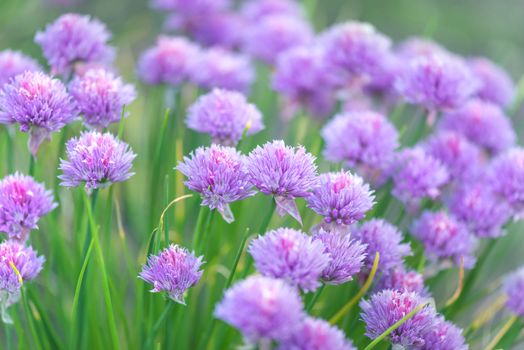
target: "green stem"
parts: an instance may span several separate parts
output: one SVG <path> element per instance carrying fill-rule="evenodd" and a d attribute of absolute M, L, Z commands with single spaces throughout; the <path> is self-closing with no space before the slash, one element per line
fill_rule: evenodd
<path fill-rule="evenodd" d="M 196 224 L 193 235 L 193 239 L 192 246 L 193 250 L 197 250 L 198 246 L 199 248 L 200 241 L 202 234 L 202 228 L 205 219 L 209 213 L 207 209 L 207 207 L 201 206 L 199 210 L 199 214 L 198 215 Z"/>
<path fill-rule="evenodd" d="M 365 294 L 370 288 L 373 281 L 375 275 L 377 271 L 380 259 L 380 255 L 377 251 L 376 253 L 374 261 L 370 274 L 367 279 L 363 286 L 357 294 L 332 317 L 329 321 L 331 324 L 335 324 L 339 322 L 351 309 Z"/>
<path fill-rule="evenodd" d="M 175 303 L 169 299 L 168 304 L 158 319 L 153 326 L 147 339 L 145 344 L 144 349 L 149 349 L 153 343 L 155 337 L 164 321 L 172 310 L 175 304 Z"/>
<path fill-rule="evenodd" d="M 28 170 L 28 174 L 33 177 L 34 177 L 35 169 L 35 158 L 31 153 L 30 155 L 29 166 Z"/>
<path fill-rule="evenodd" d="M 10 325 L 4 322 L 3 321 L 4 326 L 4 330 L 6 339 L 6 349 L 8 350 L 12 350 L 12 339 Z"/>
<path fill-rule="evenodd" d="M 211 229 L 214 217 L 216 210 L 211 210 L 207 216 L 206 221 L 201 239 L 197 248 L 197 252 L 203 254 L 208 250 L 202 247 L 203 243 L 204 245 L 208 239 Z"/>
<path fill-rule="evenodd" d="M 42 349 L 42 345 L 40 343 L 40 338 L 38 335 L 34 322 L 34 318 L 29 305 L 25 291 L 23 286 L 22 285 L 20 289 L 21 293 L 23 306 L 24 310 L 30 329 L 33 338 L 37 349 L 39 350 Z M 24 335 L 19 335 L 22 336 Z"/>
<path fill-rule="evenodd" d="M 13 141 L 12 136 L 10 132 L 8 127 L 6 125 L 5 129 L 6 133 L 6 152 L 7 166 L 7 170 L 8 174 L 9 174 L 13 173 L 15 169 L 14 164 L 14 160 Z"/>
<path fill-rule="evenodd" d="M 369 345 L 364 348 L 364 350 L 371 350 L 377 345 L 385 338 L 394 331 L 411 318 L 418 312 L 423 308 L 429 304 L 425 303 L 418 306 L 405 316 L 395 323 L 380 335 L 372 341 Z"/>
<path fill-rule="evenodd" d="M 322 284 L 318 289 L 308 304 L 306 308 L 306 312 L 310 312 L 316 303 L 323 291 L 325 287 L 325 284 Z"/>
<path fill-rule="evenodd" d="M 113 311 L 112 302 L 110 292 L 109 282 L 107 274 L 105 262 L 102 250 L 100 244 L 98 233 L 98 228 L 95 221 L 93 213 L 94 209 L 89 204 L 89 199 L 87 193 L 85 193 L 84 198 L 88 216 L 89 221 L 92 228 L 92 239 L 94 243 L 94 248 L 97 254 L 100 265 L 102 276 L 103 291 L 104 295 L 106 310 L 109 320 L 109 325 L 112 343 L 114 349 L 120 349 L 119 342 L 118 333 Z"/>

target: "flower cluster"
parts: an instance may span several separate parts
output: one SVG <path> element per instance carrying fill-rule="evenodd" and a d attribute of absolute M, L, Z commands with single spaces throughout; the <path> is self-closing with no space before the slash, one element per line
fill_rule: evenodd
<path fill-rule="evenodd" d="M 184 294 L 186 290 L 198 283 L 203 273 L 200 269 L 202 262 L 202 257 L 197 257 L 186 249 L 175 245 L 171 245 L 158 254 L 150 256 L 142 271 L 138 276 L 145 281 L 153 285 L 152 292 L 166 292 L 171 299 L 179 303 L 184 304 Z"/>
<path fill-rule="evenodd" d="M 262 115 L 255 105 L 248 103 L 245 97 L 238 92 L 216 89 L 209 93 L 200 97 L 188 110 L 187 124 L 189 128 L 200 132 L 210 134 L 213 143 L 221 144 L 229 146 L 235 146 L 242 138 L 244 134 L 252 135 L 262 130 L 264 127 L 262 120 Z"/>
<path fill-rule="evenodd" d="M 31 153 L 35 156 L 43 140 L 50 137 L 50 133 L 58 131 L 77 117 L 76 105 L 62 82 L 43 73 L 27 71 L 15 77 L 10 83 L 4 85 L 0 93 L 0 124 L 19 124 L 20 131 L 30 133 L 29 146 Z"/>
<path fill-rule="evenodd" d="M 56 206 L 53 200 L 53 196 L 51 192 L 45 189 L 44 185 L 36 182 L 32 177 L 22 175 L 18 173 L 6 177 L 0 181 L 0 232 L 5 232 L 10 240 L 14 240 L 23 243 L 26 241 L 31 230 L 38 228 L 37 224 L 40 218 L 53 210 Z"/>
<path fill-rule="evenodd" d="M 60 167 L 63 173 L 58 177 L 62 180 L 61 185 L 68 187 L 75 187 L 85 184 L 85 188 L 89 192 L 95 189 L 106 187 L 113 183 L 121 182 L 125 181 L 135 174 L 131 172 L 132 162 L 136 156 L 130 149 L 129 145 L 119 140 L 110 133 L 84 132 L 77 138 L 73 138 L 66 143 L 66 153 L 69 160 L 61 160 Z"/>

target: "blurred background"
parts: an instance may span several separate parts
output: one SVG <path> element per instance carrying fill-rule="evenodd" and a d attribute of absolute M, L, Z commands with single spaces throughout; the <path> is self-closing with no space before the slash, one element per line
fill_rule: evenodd
<path fill-rule="evenodd" d="M 305 5 L 308 9 L 318 31 L 334 23 L 352 19 L 369 22 L 397 42 L 412 36 L 425 36 L 433 39 L 452 51 L 465 56 L 485 56 L 507 69 L 515 82 L 521 82 L 524 69 L 524 0 L 491 1 L 487 0 L 440 0 L 428 1 L 398 0 L 394 1 L 372 0 L 305 0 Z M 38 59 L 44 65 L 40 49 L 33 41 L 35 33 L 61 14 L 68 12 L 75 12 L 91 15 L 106 23 L 113 36 L 112 45 L 118 49 L 116 65 L 126 80 L 137 85 L 138 99 L 129 107 L 130 117 L 126 122 L 126 138 L 137 151 L 141 149 L 140 142 L 146 142 L 146 133 L 143 120 L 154 117 L 145 112 L 151 111 L 145 88 L 138 83 L 134 68 L 137 57 L 147 47 L 153 44 L 157 35 L 162 32 L 165 15 L 150 9 L 148 0 L 0 0 L 0 51 L 9 48 L 21 51 Z M 479 285 L 496 279 L 524 263 L 522 236 L 521 228 L 513 224 L 508 235 L 501 239 L 482 273 Z M 134 168 L 137 173 L 125 186 L 130 198 L 138 199 L 126 201 L 129 224 L 136 232 L 130 232 L 138 244 L 142 244 L 150 229 L 146 223 L 141 221 L 140 216 L 144 209 L 140 200 L 147 190 L 147 186 L 139 186 L 148 177 L 145 159 L 140 153 Z M 520 140 L 524 137 L 524 112 L 522 107 L 511 116 Z M 27 157 L 25 147 L 17 147 L 24 152 L 20 157 Z M 451 285 L 441 287 L 452 291 L 456 286 Z M 524 345 L 519 344 L 514 349 L 524 349 Z M 455 278 L 445 280 L 455 283 Z M 493 335 L 485 334 L 487 340 Z"/>

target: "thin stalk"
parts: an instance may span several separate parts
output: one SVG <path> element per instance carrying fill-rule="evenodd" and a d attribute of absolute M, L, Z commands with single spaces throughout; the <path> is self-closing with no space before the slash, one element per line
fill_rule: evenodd
<path fill-rule="evenodd" d="M 484 324 L 490 320 L 504 307 L 507 300 L 507 295 L 502 295 L 496 299 L 493 304 L 482 310 L 473 320 L 471 324 L 463 333 L 467 335 L 481 328 Z"/>
<path fill-rule="evenodd" d="M 7 170 L 8 174 L 9 174 L 13 173 L 15 169 L 14 164 L 14 160 L 13 141 L 12 136 L 10 132 L 8 127 L 7 126 L 5 127 L 6 133 L 6 152 L 7 166 Z"/>
<path fill-rule="evenodd" d="M 216 210 L 211 210 L 207 216 L 206 221 L 201 239 L 197 248 L 197 252 L 200 253 L 204 254 L 206 250 L 202 247 L 203 243 L 204 245 L 208 239 L 211 229 Z"/>
<path fill-rule="evenodd" d="M 369 344 L 363 349 L 366 350 L 371 350 L 377 345 L 385 338 L 394 331 L 411 318 L 418 312 L 423 308 L 429 304 L 425 303 L 418 306 L 398 321 L 376 338 Z"/>
<path fill-rule="evenodd" d="M 193 235 L 192 249 L 195 250 L 199 247 L 200 241 L 202 234 L 202 229 L 204 222 L 209 214 L 208 210 L 205 206 L 201 206 L 199 210 L 199 213 L 197 219 L 196 225 L 194 230 Z"/>
<path fill-rule="evenodd" d="M 35 343 L 36 347 L 37 350 L 43 349 L 42 345 L 40 343 L 40 338 L 36 330 L 36 327 L 34 321 L 34 317 L 30 308 L 25 291 L 23 285 L 22 285 L 20 289 L 21 293 L 23 306 L 24 310 L 30 329 L 33 338 Z M 19 335 L 22 336 L 24 335 Z"/>
<path fill-rule="evenodd" d="M 97 254 L 102 275 L 103 290 L 107 315 L 108 313 L 110 333 L 112 344 L 114 349 L 120 349 L 117 327 L 115 322 L 110 291 L 109 284 L 104 257 L 100 244 L 98 233 L 98 228 L 95 221 L 93 213 L 94 209 L 89 204 L 89 199 L 87 193 L 84 194 L 84 199 L 89 221 L 92 228 L 92 239 L 94 242 L 94 248 Z"/>
<path fill-rule="evenodd" d="M 309 313 L 312 309 L 316 303 L 323 291 L 325 287 L 325 284 L 322 284 L 318 289 L 308 304 L 306 308 L 306 311 Z"/>
<path fill-rule="evenodd" d="M 380 258 L 380 254 L 376 251 L 374 262 L 370 273 L 366 281 L 363 286 L 357 294 L 332 317 L 329 321 L 331 324 L 335 324 L 339 322 L 350 310 L 365 294 L 370 288 L 378 268 Z"/>
<path fill-rule="evenodd" d="M 268 212 L 267 216 L 265 218 L 262 222 L 258 232 L 259 235 L 265 233 L 271 221 L 271 219 L 275 211 L 276 207 L 276 203 L 274 199 L 272 199 L 272 201 L 270 209 Z M 253 262 L 251 258 L 247 254 L 246 259 L 247 259 L 245 268 L 244 269 L 242 276 L 242 278 L 245 278 L 248 274 L 251 268 Z"/>
<path fill-rule="evenodd" d="M 457 287 L 454 293 L 448 300 L 445 305 L 447 307 L 451 306 L 451 305 L 457 301 L 460 296 L 461 293 L 464 285 L 464 257 L 462 256 L 459 270 L 458 277 Z"/>
<path fill-rule="evenodd" d="M 12 350 L 12 338 L 10 326 L 7 323 L 3 322 L 4 327 L 4 331 L 6 339 L 6 349 L 8 350 Z"/>
<path fill-rule="evenodd" d="M 487 350 L 493 350 L 500 341 L 518 319 L 518 316 L 514 315 L 516 316 L 513 316 L 509 319 L 507 321 L 499 331 L 496 335 L 485 348 Z"/>
<path fill-rule="evenodd" d="M 35 158 L 31 153 L 30 155 L 29 163 L 28 174 L 33 177 L 34 177 L 35 169 Z"/>
<path fill-rule="evenodd" d="M 175 304 L 173 301 L 169 300 L 167 305 L 162 313 L 158 319 L 153 326 L 147 339 L 145 343 L 144 349 L 149 349 L 153 344 L 154 339 L 164 321 L 172 310 Z"/>

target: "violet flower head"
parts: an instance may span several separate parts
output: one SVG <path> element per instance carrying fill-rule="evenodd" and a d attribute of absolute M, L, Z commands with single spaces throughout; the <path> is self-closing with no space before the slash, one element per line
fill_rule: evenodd
<path fill-rule="evenodd" d="M 412 292 L 402 292 L 390 290 L 384 290 L 378 293 L 373 294 L 369 300 L 364 300 L 359 303 L 362 310 L 361 316 L 366 325 L 366 336 L 372 339 L 376 338 L 394 324 L 419 306 L 427 303 L 427 300 Z M 426 305 L 411 318 L 405 322 L 388 336 L 391 342 L 395 345 L 399 345 L 409 349 L 424 346 L 424 335 L 432 329 L 436 316 L 436 311 L 432 306 Z"/>
<path fill-rule="evenodd" d="M 248 158 L 247 168 L 251 182 L 263 193 L 267 195 L 273 195 L 275 199 L 277 212 L 282 216 L 287 213 L 301 223 L 301 219 L 295 202 L 295 198 L 308 196 L 310 190 L 316 186 L 317 182 L 317 169 L 315 163 L 315 157 L 309 153 L 301 146 L 295 148 L 286 145 L 280 140 L 276 140 L 257 147 L 250 154 Z"/>
<path fill-rule="evenodd" d="M 324 126 L 321 133 L 325 143 L 324 156 L 329 160 L 335 162 L 343 162 L 351 167 L 359 167 L 373 171 L 382 171 L 388 168 L 389 164 L 393 161 L 395 149 L 399 146 L 398 139 L 398 133 L 394 126 L 381 114 L 369 111 L 363 111 L 361 112 L 352 112 L 340 114 L 336 116 Z"/>
<path fill-rule="evenodd" d="M 434 212 L 426 211 L 413 224 L 411 231 L 414 237 L 421 241 L 425 249 L 426 255 L 431 261 L 436 262 L 446 260 L 451 260 L 454 264 L 460 265 L 463 258 L 465 268 L 472 268 L 476 260 L 474 253 L 476 246 L 476 239 L 469 231 L 466 226 L 458 221 L 452 216 L 443 211 Z"/>
<path fill-rule="evenodd" d="M 245 2 L 241 8 L 241 15 L 249 22 L 255 22 L 260 20 L 265 17 L 273 15 L 286 15 L 299 18 L 304 16 L 303 10 L 295 0 L 250 0 Z"/>
<path fill-rule="evenodd" d="M 249 135 L 255 134 L 262 130 L 264 126 L 261 113 L 255 105 L 248 102 L 244 95 L 238 92 L 218 89 L 214 89 L 209 93 L 200 97 L 189 109 L 186 123 L 190 129 L 210 135 L 213 143 L 231 146 L 235 146 L 242 138 L 244 134 Z"/>
<path fill-rule="evenodd" d="M 222 10 L 227 9 L 231 4 L 231 0 L 189 0 L 152 0 L 151 5 L 154 9 L 166 11 L 171 12 L 178 12 L 185 16 L 189 16 L 194 15 L 201 13 L 211 13 Z"/>
<path fill-rule="evenodd" d="M 299 328 L 294 333 L 290 339 L 279 346 L 276 350 L 356 350 L 351 341 L 346 339 L 344 332 L 324 320 L 310 317 L 306 317 Z"/>
<path fill-rule="evenodd" d="M 274 90 L 284 95 L 289 105 L 293 107 L 300 106 L 304 106 L 312 116 L 320 119 L 328 116 L 335 106 L 335 80 L 328 68 L 326 62 L 323 48 L 319 45 L 296 46 L 279 55 L 273 75 L 272 80 L 272 86 Z"/>
<path fill-rule="evenodd" d="M 414 147 L 416 148 L 406 149 L 399 154 L 395 163 L 393 178 L 394 184 L 393 193 L 397 198 L 405 203 L 416 205 L 422 199 L 427 197 L 431 199 L 436 199 L 441 193 L 441 188 L 449 182 L 449 172 L 443 163 L 439 160 L 426 152 L 420 147 Z"/>
<path fill-rule="evenodd" d="M 205 89 L 221 88 L 231 90 L 247 93 L 255 77 L 255 71 L 250 60 L 244 55 L 234 53 L 221 48 L 212 48 L 201 53 L 196 59 L 191 68 L 191 80 L 197 85 Z"/>
<path fill-rule="evenodd" d="M 295 46 L 305 45 L 311 43 L 313 39 L 313 32 L 308 22 L 302 18 L 293 16 L 276 14 L 277 15 L 266 16 L 250 24 L 246 30 L 243 46 L 244 51 L 255 58 L 270 64 L 275 64 L 278 56 L 285 51 Z"/>
<path fill-rule="evenodd" d="M 68 75 L 76 63 L 80 62 L 85 63 L 111 63 L 115 55 L 114 48 L 108 46 L 107 41 L 112 37 L 104 24 L 96 19 L 82 15 L 69 13 L 61 16 L 54 22 L 48 25 L 43 32 L 38 32 L 35 36 L 35 42 L 41 46 L 43 53 L 49 64 L 54 74 Z"/>
<path fill-rule="evenodd" d="M 27 71 L 41 71 L 41 67 L 39 65 L 36 60 L 18 51 L 9 50 L 0 51 L 0 89 L 13 78 L 18 75 Z"/>
<path fill-rule="evenodd" d="M 378 32 L 370 23 L 357 22 L 353 21 L 336 25 L 323 34 L 322 38 L 322 42 L 325 46 L 326 52 L 326 58 L 331 66 L 344 77 L 353 80 L 368 79 L 371 72 L 376 71 L 378 67 L 382 64 L 382 58 L 388 54 L 391 45 L 391 41 L 388 37 Z"/>
<path fill-rule="evenodd" d="M 20 289 L 23 283 L 35 279 L 41 271 L 45 259 L 30 247 L 25 246 L 21 243 L 9 240 L 0 243 L 0 312 L 4 323 L 14 323 L 6 311 L 6 309 L 11 305 L 17 302 L 20 296 Z M 19 275 L 14 271 L 18 271 Z"/>
<path fill-rule="evenodd" d="M 20 131 L 29 133 L 29 149 L 34 156 L 44 139 L 49 138 L 52 132 L 56 132 L 75 119 L 77 115 L 75 103 L 67 92 L 65 87 L 61 81 L 39 72 L 27 71 L 15 77 L 10 83 L 4 85 L 0 93 L 0 124 L 19 124 Z"/>
<path fill-rule="evenodd" d="M 472 233 L 481 238 L 502 236 L 504 233 L 503 225 L 509 220 L 512 215 L 512 211 L 509 205 L 503 201 L 494 193 L 493 182 L 488 179 L 481 178 L 472 181 L 462 182 L 460 186 L 453 191 L 447 204 L 451 213 L 458 219 L 464 223 Z"/>
<path fill-rule="evenodd" d="M 490 169 L 491 181 L 494 190 L 496 194 L 510 205 L 516 214 L 520 214 L 524 208 L 524 149 L 519 147 L 517 148 L 513 148 L 505 152 L 493 159 Z"/>
<path fill-rule="evenodd" d="M 371 209 L 374 203 L 374 196 L 368 184 L 364 183 L 362 178 L 349 172 L 342 171 L 338 172 L 328 173 L 321 174 L 318 178 L 318 184 L 307 197 L 308 207 L 323 217 L 325 223 L 337 226 L 350 225 L 364 218 L 367 211 Z"/>
<path fill-rule="evenodd" d="M 256 268 L 262 275 L 275 278 L 279 278 L 308 292 L 316 290 L 320 285 L 320 278 L 323 272 L 328 266 L 331 260 L 330 255 L 324 252 L 325 248 L 321 240 L 313 240 L 313 238 L 300 231 L 288 228 L 279 228 L 279 229 L 267 232 L 264 236 L 260 236 L 250 243 L 249 252 L 254 260 Z"/>
<path fill-rule="evenodd" d="M 461 329 L 452 323 L 447 321 L 441 316 L 437 316 L 432 327 L 423 335 L 424 345 L 416 349 L 418 350 L 467 350 L 470 348 L 466 343 Z"/>
<path fill-rule="evenodd" d="M 231 11 L 220 11 L 216 12 L 192 14 L 191 16 L 187 16 L 181 13 L 173 13 L 167 19 L 164 26 L 168 31 L 175 31 L 178 33 L 182 32 L 200 44 L 209 47 L 221 47 L 230 49 L 240 45 L 243 38 L 243 34 L 246 24 L 239 14 Z"/>
<path fill-rule="evenodd" d="M 201 277 L 203 272 L 200 268 L 202 264 L 202 256 L 197 257 L 185 248 L 172 244 L 157 255 L 150 255 L 141 272 L 138 277 L 155 287 L 150 292 L 166 292 L 173 301 L 185 305 L 184 294 L 188 289 L 197 284 Z"/>
<path fill-rule="evenodd" d="M 464 179 L 472 177 L 480 171 L 483 165 L 483 159 L 484 157 L 480 148 L 471 142 L 462 135 L 452 131 L 439 131 L 429 138 L 424 144 L 426 152 L 443 163 L 448 169 L 450 174 L 453 179 Z"/>
<path fill-rule="evenodd" d="M 524 300 L 522 297 L 522 292 L 524 289 L 524 268 L 521 267 L 507 276 L 504 281 L 503 289 L 507 297 L 506 306 L 510 311 L 520 317 L 524 317 Z"/>
<path fill-rule="evenodd" d="M 200 193 L 202 200 L 202 205 L 208 206 L 211 209 L 217 209 L 227 223 L 235 221 L 229 205 L 229 203 L 246 198 L 255 194 L 252 188 L 246 168 L 245 156 L 242 155 L 234 148 L 217 145 L 212 145 L 206 148 L 200 147 L 179 163 L 176 169 L 187 177 L 185 184 L 190 190 Z"/>
<path fill-rule="evenodd" d="M 328 254 L 331 258 L 329 263 L 322 273 L 322 281 L 328 284 L 339 285 L 352 280 L 353 276 L 360 272 L 366 257 L 366 246 L 359 241 L 354 239 L 348 234 L 342 235 L 335 232 L 330 232 L 320 229 L 320 231 L 313 236 L 313 239 L 322 242 L 324 249 L 324 253 Z"/>
<path fill-rule="evenodd" d="M 385 273 L 389 270 L 403 266 L 403 258 L 412 254 L 409 243 L 402 243 L 403 237 L 401 232 L 393 225 L 381 219 L 373 219 L 365 222 L 353 232 L 355 238 L 359 240 L 368 247 L 366 249 L 367 254 L 365 262 L 366 269 L 371 269 L 377 252 L 379 253 L 379 270 Z"/>
<path fill-rule="evenodd" d="M 435 55 L 421 56 L 415 58 L 408 62 L 408 66 L 402 71 L 395 83 L 395 87 L 398 93 L 409 103 L 422 105 L 427 109 L 431 111 L 447 110 L 456 108 L 461 106 L 471 97 L 475 94 L 478 88 L 478 82 L 466 64 L 460 59 L 452 55 L 434 54 Z"/>
<path fill-rule="evenodd" d="M 401 42 L 396 50 L 396 52 L 401 59 L 408 60 L 419 57 L 426 57 L 438 55 L 452 55 L 449 51 L 438 43 L 429 39 L 421 37 L 411 37 Z"/>
<path fill-rule="evenodd" d="M 515 86 L 510 76 L 504 69 L 487 59 L 485 58 L 479 57 L 470 60 L 469 63 L 473 71 L 480 83 L 480 88 L 476 95 L 481 99 L 493 103 L 502 107 L 507 107 L 513 100 L 515 93 Z"/>
<path fill-rule="evenodd" d="M 235 285 L 225 292 L 225 296 L 215 309 L 215 316 L 238 329 L 247 340 L 254 342 L 263 339 L 282 341 L 290 338 L 294 331 L 300 327 L 304 314 L 302 301 L 297 290 L 282 280 L 259 276 L 251 276 Z"/>
<path fill-rule="evenodd" d="M 492 153 L 497 153 L 507 149 L 516 144 L 516 135 L 511 123 L 511 120 L 506 116 L 501 108 L 491 103 L 475 99 L 465 104 L 463 107 L 452 112 L 445 114 L 438 125 L 440 129 L 454 131 L 463 135 L 472 142 Z"/>
<path fill-rule="evenodd" d="M 430 293 L 424 284 L 424 277 L 419 273 L 413 270 L 407 270 L 403 267 L 399 267 L 394 269 L 393 269 L 382 275 L 375 288 L 376 291 L 380 291 L 385 289 L 389 289 L 401 292 L 414 292 L 424 297 L 429 297 Z"/>
<path fill-rule="evenodd" d="M 5 232 L 10 240 L 14 240 L 23 243 L 26 241 L 31 230 L 38 228 L 37 224 L 40 218 L 53 210 L 57 205 L 54 201 L 51 191 L 46 190 L 43 184 L 35 182 L 33 178 L 16 173 L 16 174 L 7 176 L 0 181 L 0 232 Z"/>
<path fill-rule="evenodd" d="M 136 95 L 135 89 L 132 85 L 124 83 L 121 78 L 106 70 L 102 69 L 90 69 L 84 75 L 75 77 L 68 87 L 71 95 L 76 101 L 79 111 L 83 115 L 85 124 L 91 127 L 101 129 L 107 128 L 112 123 L 118 123 L 121 119 L 124 105 L 128 105 L 135 99 Z"/>
<path fill-rule="evenodd" d="M 66 144 L 66 153 L 69 160 L 61 160 L 60 169 L 64 173 L 58 177 L 62 180 L 61 185 L 67 187 L 76 187 L 84 184 L 88 193 L 95 189 L 106 187 L 113 183 L 122 182 L 127 180 L 134 175 L 131 171 L 133 161 L 136 156 L 125 142 L 119 140 L 110 133 L 88 132 L 83 132 L 79 137 L 70 139 Z"/>
<path fill-rule="evenodd" d="M 200 53 L 198 47 L 184 38 L 178 37 L 160 36 L 155 46 L 148 49 L 141 55 L 138 61 L 137 69 L 139 78 L 144 82 L 151 85 L 166 84 L 176 87 L 185 81 L 190 79 L 191 69 L 193 63 Z"/>

